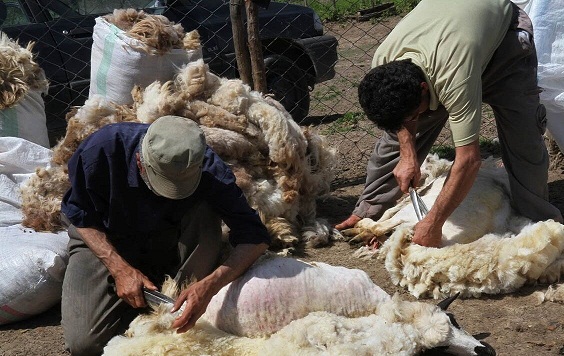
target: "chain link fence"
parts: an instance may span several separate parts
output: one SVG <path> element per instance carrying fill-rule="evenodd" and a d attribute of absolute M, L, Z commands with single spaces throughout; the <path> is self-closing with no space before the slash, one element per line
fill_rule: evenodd
<path fill-rule="evenodd" d="M 269 90 L 292 114 L 301 125 L 311 125 L 327 136 L 330 144 L 338 149 L 339 164 L 335 185 L 359 183 L 363 180 L 367 160 L 380 133 L 364 116 L 357 101 L 357 87 L 362 77 L 369 70 L 373 52 L 401 18 L 401 13 L 406 11 L 416 0 L 386 4 L 363 0 L 304 0 L 291 3 L 272 2 L 265 8 L 267 1 L 255 1 L 259 7 L 260 31 Z M 51 144 L 64 134 L 66 114 L 72 106 L 81 105 L 88 96 L 90 80 L 90 52 L 95 18 L 121 8 L 144 8 L 146 12 L 163 15 L 184 27 L 186 31 L 196 29 L 200 33 L 204 58 L 212 71 L 223 77 L 233 78 L 238 76 L 232 38 L 229 0 L 180 0 L 174 1 L 120 0 L 0 0 L 0 29 L 23 44 L 34 40 L 38 61 L 50 80 L 50 91 L 45 100 Z M 449 144 L 449 135 L 447 130 L 437 143 Z M 489 128 L 492 124 L 491 117 L 485 123 Z"/>

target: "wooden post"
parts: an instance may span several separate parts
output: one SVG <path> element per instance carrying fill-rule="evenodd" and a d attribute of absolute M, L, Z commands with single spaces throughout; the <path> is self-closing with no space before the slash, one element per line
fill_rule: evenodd
<path fill-rule="evenodd" d="M 247 19 L 247 28 L 250 57 L 253 81 L 253 89 L 266 95 L 267 89 L 266 74 L 262 49 L 262 44 L 259 35 L 259 22 L 257 5 L 252 0 L 245 0 Z"/>
<path fill-rule="evenodd" d="M 246 84 L 252 86 L 252 75 L 251 64 L 245 33 L 243 19 L 243 10 L 241 6 L 241 0 L 230 0 L 230 17 L 232 25 L 233 39 L 237 65 L 240 79 Z"/>

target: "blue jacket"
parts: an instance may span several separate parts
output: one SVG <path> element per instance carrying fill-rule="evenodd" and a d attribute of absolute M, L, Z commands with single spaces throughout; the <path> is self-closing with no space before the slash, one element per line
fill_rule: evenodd
<path fill-rule="evenodd" d="M 229 241 L 233 245 L 244 243 L 258 244 L 271 242 L 268 232 L 255 211 L 250 207 L 242 191 L 236 184 L 235 177 L 230 169 L 210 147 L 206 149 L 201 180 L 197 189 L 190 197 L 179 200 L 170 199 L 156 195 L 148 188 L 140 176 L 136 161 L 136 152 L 149 125 L 137 123 L 119 123 L 105 126 L 85 139 L 78 148 L 69 161 L 68 168 L 71 187 L 64 196 L 62 203 L 62 213 L 77 227 L 89 227 L 98 229 L 109 234 L 114 233 L 143 236 L 152 233 L 171 229 L 177 227 L 188 208 L 197 200 L 203 199 L 214 209 L 230 229 Z"/>

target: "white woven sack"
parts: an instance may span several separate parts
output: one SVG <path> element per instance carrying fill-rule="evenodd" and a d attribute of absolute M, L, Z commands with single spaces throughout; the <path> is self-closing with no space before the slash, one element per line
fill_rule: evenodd
<path fill-rule="evenodd" d="M 17 137 L 22 138 L 47 148 L 50 148 L 46 121 L 45 106 L 42 94 L 43 90 L 29 90 L 23 98 L 15 105 L 9 108 L 0 111 L 0 137 Z"/>
<path fill-rule="evenodd" d="M 143 88 L 156 81 L 164 82 L 173 79 L 176 70 L 184 64 L 202 58 L 201 47 L 197 50 L 173 49 L 162 55 L 148 53 L 143 49 L 147 46 L 138 40 L 128 37 L 125 32 L 107 21 L 102 17 L 98 17 L 94 26 L 93 41 L 91 56 L 91 77 L 89 97 L 98 94 L 117 104 L 130 104 L 134 101 L 130 92 L 136 84 Z"/>
<path fill-rule="evenodd" d="M 52 156 L 51 150 L 21 138 L 13 137 L 0 137 L 0 227 L 13 225 L 21 223 L 23 218 L 21 210 L 21 194 L 20 190 L 25 182 L 34 175 L 37 167 L 48 167 Z"/>
<path fill-rule="evenodd" d="M 545 106 L 547 111 L 547 127 L 550 133 L 562 151 L 564 151 L 564 0 L 514 0 L 530 17 L 534 27 L 535 43 L 538 59 L 538 75 L 539 85 L 543 90 L 540 95 L 541 101 Z"/>
<path fill-rule="evenodd" d="M 69 239 L 66 231 L 57 234 L 51 233 L 39 233 L 31 229 L 23 228 L 20 224 L 6 227 L 0 227 L 0 280 L 0 325 L 22 320 L 45 311 L 61 301 L 62 283 L 68 259 L 67 244 Z"/>

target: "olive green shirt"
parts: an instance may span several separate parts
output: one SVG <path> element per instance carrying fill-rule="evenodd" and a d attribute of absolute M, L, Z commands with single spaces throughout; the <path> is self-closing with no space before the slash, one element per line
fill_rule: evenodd
<path fill-rule="evenodd" d="M 372 68 L 395 60 L 410 59 L 424 71 L 430 90 L 430 109 L 435 110 L 442 104 L 448 112 L 453 141 L 456 147 L 470 144 L 478 139 L 481 119 L 482 93 L 481 75 L 507 32 L 512 18 L 512 6 L 509 0 L 422 0 L 408 15 L 404 17 L 377 49 L 372 62 Z"/>

